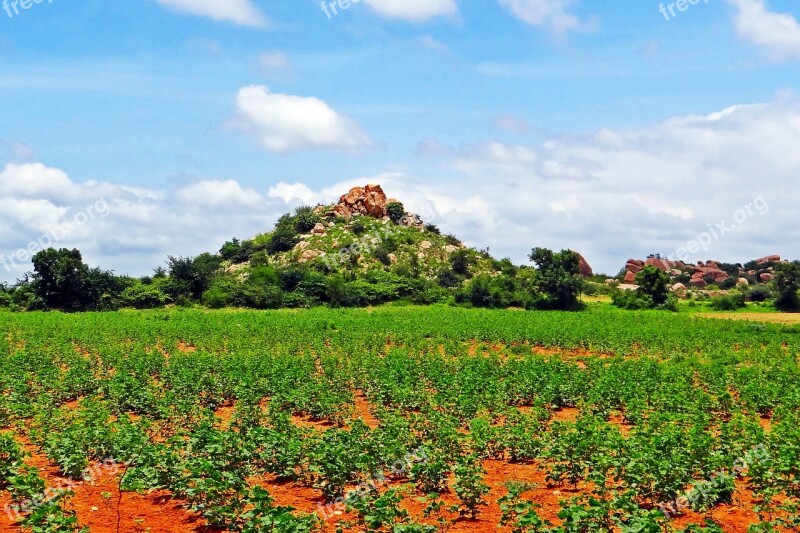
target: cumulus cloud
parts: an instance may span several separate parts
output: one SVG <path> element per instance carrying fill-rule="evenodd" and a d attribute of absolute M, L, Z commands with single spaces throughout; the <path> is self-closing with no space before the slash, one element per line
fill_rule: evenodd
<path fill-rule="evenodd" d="M 589 24 L 581 20 L 568 10 L 575 0 L 498 0 L 500 5 L 520 20 L 532 26 L 546 28 L 558 33 L 564 33 L 568 31 L 580 30 L 588 28 Z"/>
<path fill-rule="evenodd" d="M 729 0 L 727 1 L 738 9 L 735 19 L 735 26 L 740 37 L 744 40 L 763 48 L 769 55 L 778 60 L 800 59 L 800 23 L 792 14 L 771 12 L 763 0 Z"/>
<path fill-rule="evenodd" d="M 155 0 L 160 4 L 175 11 L 206 17 L 219 21 L 231 22 L 242 26 L 261 27 L 267 25 L 267 17 L 249 0 Z"/>
<path fill-rule="evenodd" d="M 723 218 L 730 224 L 735 213 L 762 196 L 771 208 L 768 214 L 756 213 L 692 259 L 742 261 L 773 253 L 800 258 L 797 243 L 800 233 L 792 219 L 793 207 L 800 199 L 794 185 L 800 166 L 800 155 L 794 147 L 800 140 L 800 102 L 789 97 L 765 104 L 736 106 L 703 116 L 676 117 L 651 128 L 623 130 L 602 129 L 590 135 L 561 136 L 537 145 L 514 145 L 491 141 L 450 147 L 428 140 L 418 152 L 463 175 L 462 181 L 450 187 L 446 194 L 457 199 L 461 190 L 476 193 L 490 206 L 492 224 L 468 224 L 469 218 L 456 211 L 457 225 L 452 227 L 447 205 L 442 208 L 443 227 L 467 238 L 474 245 L 492 245 L 492 250 L 520 261 L 533 244 L 581 250 L 600 270 L 615 274 L 629 256 L 642 257 L 654 252 L 670 255 Z"/>
<path fill-rule="evenodd" d="M 265 86 L 248 86 L 240 89 L 236 101 L 238 113 L 232 125 L 256 138 L 267 150 L 278 153 L 286 153 L 306 148 L 353 149 L 370 145 L 371 141 L 369 137 L 354 120 L 333 110 L 328 104 L 317 98 L 273 93 Z"/>
<path fill-rule="evenodd" d="M 367 4 L 379 15 L 388 18 L 400 19 L 416 23 L 421 23 L 438 16 L 451 16 L 458 12 L 458 7 L 454 0 L 367 0 Z"/>
<path fill-rule="evenodd" d="M 419 153 L 428 170 L 419 174 L 389 173 L 359 177 L 318 188 L 302 183 L 275 182 L 260 190 L 232 180 L 197 180 L 174 189 L 147 189 L 106 182 L 75 182 L 63 171 L 42 164 L 8 165 L 0 171 L 0 255 L 7 256 L 93 208 L 96 215 L 66 234 L 56 245 L 81 249 L 90 264 L 142 276 L 170 255 L 191 255 L 214 250 L 231 237 L 248 238 L 272 228 L 279 215 L 303 204 L 329 203 L 355 185 L 381 183 L 388 195 L 399 199 L 412 211 L 473 246 L 490 247 L 493 254 L 524 262 L 531 247 L 572 248 L 584 254 L 596 270 L 614 274 L 630 256 L 643 257 L 651 253 L 671 254 L 723 219 L 733 228 L 691 259 L 741 261 L 776 253 L 792 258 L 800 257 L 800 229 L 796 224 L 796 207 L 800 199 L 795 183 L 800 167 L 800 100 L 788 95 L 768 103 L 735 106 L 705 115 L 676 117 L 651 127 L 619 130 L 603 129 L 584 135 L 558 135 L 543 143 L 509 144 L 493 140 L 453 146 L 433 141 L 420 144 Z M 734 224 L 734 213 L 757 201 L 770 207 Z M 9 273 L 0 268 L 0 278 L 12 281 L 30 268 L 30 261 L 22 261 Z"/>

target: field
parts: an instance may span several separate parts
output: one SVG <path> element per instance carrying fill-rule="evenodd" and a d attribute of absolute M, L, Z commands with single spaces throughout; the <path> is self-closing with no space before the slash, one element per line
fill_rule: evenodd
<path fill-rule="evenodd" d="M 373 309 L 258 312 L 181 310 L 68 315 L 52 313 L 0 314 L 0 531 L 200 531 L 398 531 L 702 532 L 797 531 L 800 525 L 800 387 L 798 326 L 700 318 L 687 314 L 619 311 L 598 307 L 582 313 L 465 310 L 445 307 L 395 307 Z"/>

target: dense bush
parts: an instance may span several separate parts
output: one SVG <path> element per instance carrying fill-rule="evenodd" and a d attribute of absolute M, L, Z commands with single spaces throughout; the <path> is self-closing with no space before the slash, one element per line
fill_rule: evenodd
<path fill-rule="evenodd" d="M 406 216 L 406 211 L 404 205 L 400 202 L 389 202 L 386 207 L 387 214 L 392 221 L 398 223 Z"/>
<path fill-rule="evenodd" d="M 732 311 L 744 308 L 746 307 L 746 294 L 738 291 L 712 298 L 711 307 L 716 310 L 721 311 Z"/>
<path fill-rule="evenodd" d="M 783 263 L 777 264 L 774 282 L 777 294 L 775 302 L 775 307 L 779 310 L 785 312 L 795 312 L 800 311 L 800 298 L 797 293 L 800 289 L 800 261 L 796 261 L 791 263 Z"/>
<path fill-rule="evenodd" d="M 162 307 L 169 301 L 169 297 L 160 289 L 159 284 L 145 284 L 140 281 L 136 281 L 124 290 L 121 295 L 122 305 L 125 307 L 131 307 L 137 309 L 149 309 Z"/>
<path fill-rule="evenodd" d="M 751 289 L 748 294 L 748 299 L 753 302 L 762 302 L 766 301 L 772 297 L 771 292 L 768 287 L 758 286 Z"/>
<path fill-rule="evenodd" d="M 294 221 L 295 229 L 300 233 L 309 233 L 317 224 L 322 222 L 322 220 L 318 214 L 314 212 L 313 208 L 309 206 L 298 207 L 295 212 Z"/>

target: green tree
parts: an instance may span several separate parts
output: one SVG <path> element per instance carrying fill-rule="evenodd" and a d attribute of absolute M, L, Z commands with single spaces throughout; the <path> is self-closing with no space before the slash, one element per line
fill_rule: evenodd
<path fill-rule="evenodd" d="M 652 265 L 648 265 L 636 275 L 636 281 L 639 286 L 637 290 L 638 294 L 652 300 L 654 307 L 662 305 L 667 302 L 669 294 L 669 288 L 671 280 L 670 276 L 665 272 Z"/>
<path fill-rule="evenodd" d="M 168 294 L 176 298 L 183 297 L 189 297 L 195 299 L 200 299 L 203 293 L 209 288 L 213 276 L 220 267 L 222 259 L 218 256 L 205 253 L 193 258 L 175 257 L 169 256 L 168 260 L 169 282 L 165 288 Z"/>
<path fill-rule="evenodd" d="M 89 308 L 92 304 L 92 296 L 89 292 L 89 267 L 83 263 L 82 256 L 79 250 L 57 249 L 50 248 L 37 253 L 32 259 L 34 268 L 33 285 L 35 294 L 42 302 L 46 308 L 67 311 L 80 311 Z"/>
<path fill-rule="evenodd" d="M 389 202 L 386 207 L 387 214 L 392 221 L 398 223 L 402 220 L 405 215 L 406 211 L 404 205 L 400 202 Z"/>
<path fill-rule="evenodd" d="M 776 265 L 776 271 L 774 281 L 777 296 L 775 302 L 775 307 L 782 312 L 795 312 L 800 311 L 800 298 L 798 298 L 798 290 L 800 290 L 800 261 L 796 261 L 789 263 L 781 263 Z"/>
<path fill-rule="evenodd" d="M 578 253 L 568 250 L 563 250 L 557 253 L 545 248 L 534 248 L 529 256 L 530 260 L 536 264 L 538 268 L 533 281 L 534 295 L 537 301 L 536 306 L 543 309 L 566 310 L 580 310 L 583 306 L 579 300 L 583 287 L 583 280 L 579 275 L 580 259 Z"/>

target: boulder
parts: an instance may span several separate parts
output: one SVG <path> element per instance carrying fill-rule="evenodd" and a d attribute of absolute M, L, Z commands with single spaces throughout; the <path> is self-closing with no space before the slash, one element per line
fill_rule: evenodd
<path fill-rule="evenodd" d="M 346 204 L 340 203 L 334 207 L 333 213 L 336 217 L 340 217 L 349 220 L 353 217 L 353 212 Z"/>
<path fill-rule="evenodd" d="M 422 241 L 420 244 L 420 248 L 423 250 L 428 250 L 433 246 L 431 242 L 427 241 Z"/>
<path fill-rule="evenodd" d="M 326 230 L 325 226 L 321 223 L 317 223 L 313 229 L 312 232 L 313 234 L 318 235 L 324 234 Z"/>
<path fill-rule="evenodd" d="M 625 270 L 629 272 L 633 272 L 635 274 L 643 270 L 642 266 L 635 263 L 629 263 L 625 265 Z"/>
<path fill-rule="evenodd" d="M 365 192 L 364 188 L 360 187 L 353 187 L 347 194 L 343 195 L 340 199 L 340 204 L 343 204 L 349 207 L 355 206 L 362 197 L 364 196 Z"/>
<path fill-rule="evenodd" d="M 630 259 L 626 262 L 629 264 L 634 264 L 638 266 L 642 267 L 644 266 L 644 262 L 640 260 L 632 259 Z"/>
<path fill-rule="evenodd" d="M 669 260 L 654 258 L 648 258 L 644 265 L 650 266 L 654 266 L 662 271 L 666 271 L 670 269 L 672 265 Z"/>
<path fill-rule="evenodd" d="M 589 264 L 586 260 L 582 255 L 578 253 L 579 261 L 579 275 L 585 277 L 589 277 L 593 275 L 593 270 Z"/>
<path fill-rule="evenodd" d="M 679 295 L 684 296 L 687 290 L 686 286 L 681 283 L 675 283 L 671 288 L 672 292 L 674 292 Z"/>
<path fill-rule="evenodd" d="M 781 256 L 779 255 L 770 255 L 757 260 L 757 264 L 764 264 L 772 262 L 780 262 L 781 260 Z"/>
<path fill-rule="evenodd" d="M 635 273 L 628 271 L 625 275 L 624 279 L 624 283 L 626 284 L 630 284 L 634 282 L 636 278 L 636 277 Z"/>
<path fill-rule="evenodd" d="M 739 278 L 737 281 L 737 287 L 745 287 L 749 286 L 749 281 L 745 278 Z"/>
<path fill-rule="evenodd" d="M 323 252 L 316 250 L 304 250 L 301 256 L 298 261 L 300 263 L 306 263 L 315 259 L 321 255 L 323 255 Z"/>
<path fill-rule="evenodd" d="M 768 273 L 764 273 L 759 276 L 759 277 L 761 281 L 766 282 L 771 282 L 774 278 L 773 274 Z"/>
<path fill-rule="evenodd" d="M 708 285 L 708 283 L 703 279 L 702 278 L 698 279 L 693 278 L 690 282 L 691 285 L 699 289 L 705 289 Z"/>
<path fill-rule="evenodd" d="M 375 191 L 371 191 L 365 195 L 363 202 L 364 211 L 368 215 L 375 218 L 383 218 L 386 214 L 386 196 Z"/>

